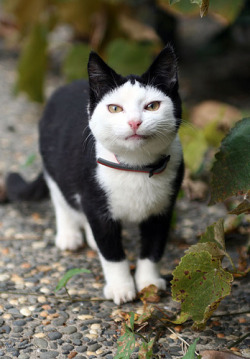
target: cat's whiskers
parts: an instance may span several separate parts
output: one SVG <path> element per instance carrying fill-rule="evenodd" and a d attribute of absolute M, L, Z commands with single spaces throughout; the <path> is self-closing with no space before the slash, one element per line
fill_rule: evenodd
<path fill-rule="evenodd" d="M 90 132 L 86 138 L 83 143 L 83 151 L 84 151 L 90 139 L 91 140 L 92 139 L 93 141 L 93 136 L 91 132 Z"/>
<path fill-rule="evenodd" d="M 182 119 L 181 123 L 181 127 L 186 127 L 193 130 L 195 132 L 199 131 L 198 130 L 198 129 L 195 125 L 190 122 L 186 120 L 184 120 Z"/>

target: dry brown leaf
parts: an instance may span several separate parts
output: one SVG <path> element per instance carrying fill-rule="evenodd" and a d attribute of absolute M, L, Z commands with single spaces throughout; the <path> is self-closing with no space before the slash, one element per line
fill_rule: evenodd
<path fill-rule="evenodd" d="M 157 303 L 160 301 L 160 297 L 158 294 L 158 288 L 154 285 L 149 285 L 149 286 L 141 290 L 138 294 L 139 297 L 143 303 L 148 303 L 146 302 L 153 303 Z"/>
<path fill-rule="evenodd" d="M 208 350 L 204 350 L 206 351 L 201 351 L 200 354 L 202 357 L 202 359 L 237 359 L 242 358 L 240 359 L 246 358 L 241 356 L 231 353 L 233 352 L 228 351 L 224 351 Z"/>

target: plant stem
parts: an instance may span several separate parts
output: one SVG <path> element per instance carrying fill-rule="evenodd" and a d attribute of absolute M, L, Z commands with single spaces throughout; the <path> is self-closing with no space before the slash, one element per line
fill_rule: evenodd
<path fill-rule="evenodd" d="M 235 316 L 245 314 L 249 314 L 250 312 L 250 310 L 245 310 L 247 311 L 238 312 L 226 313 L 218 314 L 214 315 L 214 313 L 211 317 L 211 318 L 216 317 L 231 316 Z"/>
<path fill-rule="evenodd" d="M 241 342 L 249 336 L 250 336 L 250 332 L 247 333 L 243 335 L 234 342 L 228 346 L 226 347 L 229 349 L 233 347 Z"/>

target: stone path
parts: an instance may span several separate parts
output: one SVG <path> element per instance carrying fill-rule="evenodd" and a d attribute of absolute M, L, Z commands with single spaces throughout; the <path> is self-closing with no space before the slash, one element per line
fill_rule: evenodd
<path fill-rule="evenodd" d="M 109 301 L 103 300 L 102 291 L 104 282 L 99 261 L 95 252 L 86 247 L 76 253 L 59 251 L 53 244 L 54 230 L 54 214 L 49 200 L 34 204 L 6 204 L 0 206 L 0 358 L 6 359 L 13 358 L 27 359 L 72 358 L 78 359 L 91 358 L 113 358 L 116 351 L 116 342 L 120 332 L 120 323 L 115 320 L 118 307 Z M 0 174 L 4 175 L 7 171 L 18 170 L 27 178 L 32 178 L 40 169 L 40 158 L 37 152 L 37 122 L 42 109 L 37 105 L 30 103 L 23 97 L 14 98 L 11 93 L 14 80 L 16 63 L 15 59 L 2 57 L 0 61 Z M 223 300 L 216 314 L 224 314 L 209 321 L 207 328 L 202 333 L 195 333 L 188 326 L 180 328 L 180 336 L 190 344 L 195 338 L 200 337 L 197 349 L 224 349 L 247 332 L 249 325 L 249 314 L 230 315 L 237 312 L 246 312 L 249 308 L 249 283 L 245 279 L 234 281 L 232 295 Z M 178 219 L 175 233 L 168 245 L 163 261 L 162 274 L 168 277 L 189 243 L 195 243 L 197 233 L 226 213 L 222 205 L 209 208 L 204 204 L 182 200 L 178 201 L 177 211 Z M 182 341 L 166 330 L 160 338 L 156 351 L 160 358 L 182 358 Z M 64 289 L 55 295 L 54 290 L 59 280 L 67 270 L 73 268 L 88 268 L 92 273 L 75 276 L 68 282 L 68 290 L 73 299 L 65 299 Z M 130 260 L 134 263 L 136 249 L 138 245 L 134 231 L 129 228 L 124 234 Z M 168 287 L 167 294 L 162 297 L 159 307 L 172 312 L 178 311 L 179 305 L 171 300 Z M 236 345 L 235 351 L 249 357 L 249 338 Z M 138 301 L 120 306 L 123 311 L 139 311 L 142 304 Z M 58 86 L 60 80 L 49 78 L 46 91 L 51 92 L 52 88 Z M 237 249 L 235 241 L 231 240 L 231 251 L 235 254 Z M 77 301 L 78 295 L 83 300 Z M 27 167 L 27 161 L 32 163 Z M 64 295 L 64 299 L 57 298 Z"/>

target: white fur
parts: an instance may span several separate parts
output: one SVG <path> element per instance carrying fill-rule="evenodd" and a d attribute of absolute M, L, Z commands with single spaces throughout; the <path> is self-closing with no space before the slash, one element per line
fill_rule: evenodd
<path fill-rule="evenodd" d="M 172 195 L 171 183 L 176 175 L 176 171 L 182 157 L 182 151 L 180 143 L 175 131 L 175 121 L 172 100 L 160 91 L 149 86 L 143 87 L 138 83 L 132 84 L 128 82 L 122 86 L 104 97 L 97 106 L 90 121 L 90 127 L 96 139 L 96 150 L 97 156 L 114 162 L 114 152 L 121 161 L 133 165 L 143 165 L 155 162 L 164 154 L 172 156 L 164 173 L 149 178 L 148 174 L 122 171 L 98 165 L 97 172 L 97 178 L 101 186 L 108 194 L 109 205 L 113 218 L 133 222 L 140 222 L 152 215 L 161 213 L 168 204 L 171 193 Z M 150 137 L 147 139 L 127 139 L 134 133 L 127 122 L 138 119 L 142 122 L 136 134 Z M 153 101 L 161 101 L 160 108 L 156 111 L 146 111 L 144 106 Z M 123 111 L 118 113 L 110 113 L 106 107 L 110 104 L 122 105 Z"/>
<path fill-rule="evenodd" d="M 106 281 L 106 284 L 104 288 L 104 294 L 107 299 L 111 299 L 118 305 L 124 302 L 130 301 L 134 299 L 136 295 L 135 284 L 134 286 L 134 281 L 130 273 L 129 264 L 127 260 L 125 260 L 118 262 L 114 262 L 105 260 L 103 256 L 99 254 L 102 265 Z"/>
<path fill-rule="evenodd" d="M 45 172 L 45 178 L 48 186 L 50 190 L 51 197 L 55 210 L 56 218 L 56 222 L 57 232 L 55 240 L 56 246 L 62 250 L 75 250 L 83 245 L 83 240 L 81 230 L 81 228 L 85 229 L 85 235 L 88 243 L 91 248 L 95 250 L 97 248 L 92 231 L 85 215 L 81 212 L 77 211 L 68 205 L 61 191 L 55 181 Z M 77 203 L 79 204 L 81 199 L 79 194 L 75 194 L 75 198 Z"/>
<path fill-rule="evenodd" d="M 169 202 L 170 196 L 172 193 L 172 188 L 171 183 L 176 175 L 176 169 L 180 162 L 181 158 L 181 146 L 177 137 L 174 142 L 170 145 L 166 154 L 170 154 L 171 158 L 165 171 L 158 175 L 154 175 L 151 179 L 147 173 L 136 173 L 113 169 L 109 168 L 105 166 L 99 165 L 97 169 L 97 178 L 100 184 L 108 194 L 108 198 L 110 209 L 114 219 L 118 219 L 131 222 L 138 223 L 146 219 L 150 216 L 159 214 L 165 209 Z M 111 158 L 112 154 L 108 153 L 99 143 L 97 146 L 97 153 L 100 157 Z"/>
<path fill-rule="evenodd" d="M 148 259 L 142 259 L 138 260 L 137 265 L 135 276 L 136 286 L 138 291 L 140 291 L 144 288 L 152 284 L 154 284 L 157 288 L 162 289 L 166 289 L 166 284 L 164 279 L 160 277 L 159 268 L 159 264 L 155 263 Z"/>
<path fill-rule="evenodd" d="M 125 162 L 130 164 L 143 165 L 154 162 L 159 158 L 159 154 L 165 153 L 166 149 L 174 139 L 176 134 L 175 129 L 176 120 L 174 116 L 172 100 L 159 90 L 150 86 L 144 87 L 137 82 L 133 84 L 129 81 L 120 87 L 109 93 L 99 102 L 94 111 L 90 120 L 89 126 L 97 141 L 107 150 L 117 155 Z M 139 121 L 143 121 L 136 134 L 150 137 L 146 140 L 142 140 L 128 139 L 129 136 L 133 135 L 133 131 L 129 125 L 130 120 Z M 149 111 L 145 110 L 145 106 L 153 101 L 161 101 L 160 108 L 156 111 Z M 117 113 L 110 113 L 108 109 L 108 104 L 115 104 L 122 107 L 124 111 Z"/>

